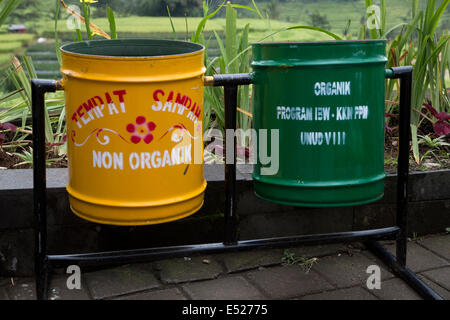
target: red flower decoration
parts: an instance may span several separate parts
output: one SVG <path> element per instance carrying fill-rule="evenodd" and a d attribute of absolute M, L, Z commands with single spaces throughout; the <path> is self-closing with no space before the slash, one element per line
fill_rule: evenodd
<path fill-rule="evenodd" d="M 126 130 L 131 133 L 132 133 L 131 140 L 134 144 L 135 144 L 139 143 L 142 139 L 146 144 L 148 144 L 153 140 L 153 136 L 151 133 L 156 127 L 155 123 L 150 121 L 151 122 L 146 122 L 146 118 L 143 116 L 138 116 L 136 119 L 136 124 L 131 123 L 126 126 Z"/>

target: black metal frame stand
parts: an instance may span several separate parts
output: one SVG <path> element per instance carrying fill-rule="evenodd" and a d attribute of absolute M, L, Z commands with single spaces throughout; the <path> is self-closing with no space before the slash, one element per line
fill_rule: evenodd
<path fill-rule="evenodd" d="M 238 241 L 237 236 L 236 197 L 236 161 L 231 162 L 230 157 L 226 157 L 225 172 L 226 205 L 224 217 L 224 243 L 212 243 L 154 248 L 79 254 L 47 255 L 46 172 L 45 165 L 44 96 L 46 92 L 53 92 L 61 88 L 58 81 L 33 79 L 31 83 L 32 95 L 34 163 L 33 174 L 34 187 L 35 243 L 35 266 L 37 299 L 47 299 L 50 273 L 52 267 L 60 267 L 78 263 L 98 265 L 104 264 L 141 262 L 196 253 L 209 253 L 244 250 L 262 246 L 281 247 L 302 244 L 308 245 L 333 243 L 347 241 L 356 241 L 365 242 L 368 248 L 399 276 L 425 299 L 443 300 L 438 295 L 406 267 L 407 233 L 407 188 L 409 164 L 409 137 L 412 67 L 400 67 L 387 70 L 387 77 L 401 79 L 398 171 L 397 182 L 397 209 L 396 226 L 378 229 L 357 231 L 272 238 Z M 237 93 L 238 86 L 251 84 L 252 80 L 249 74 L 215 75 L 210 84 L 224 87 L 225 99 L 225 121 L 226 129 L 236 129 Z M 396 256 L 394 256 L 376 241 L 385 239 L 396 240 Z M 233 141 L 234 151 L 237 141 Z M 233 151 L 233 160 L 237 157 Z"/>

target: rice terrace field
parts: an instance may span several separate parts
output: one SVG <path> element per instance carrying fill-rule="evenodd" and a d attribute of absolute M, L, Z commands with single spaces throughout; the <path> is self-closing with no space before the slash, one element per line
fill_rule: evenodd
<path fill-rule="evenodd" d="M 264 20 L 255 12 L 242 8 L 237 8 L 238 14 L 237 26 L 238 30 L 243 29 L 246 24 L 250 24 L 249 35 L 249 42 L 266 41 L 283 41 L 326 40 L 332 38 L 325 34 L 310 30 L 292 30 L 280 32 L 273 36 L 268 36 L 275 32 L 287 27 L 298 25 L 311 25 L 311 13 L 318 13 L 326 18 L 328 23 L 327 28 L 331 32 L 342 35 L 346 32 L 349 38 L 357 36 L 361 23 L 365 21 L 366 17 L 364 0 L 337 1 L 329 0 L 312 1 L 308 0 L 297 0 L 274 2 L 256 0 L 255 2 Z M 54 17 L 55 0 L 40 0 L 39 5 L 49 12 L 47 16 L 34 20 L 25 21 L 28 29 L 26 34 L 15 34 L 7 33 L 7 25 L 3 25 L 0 29 L 0 67 L 7 65 L 13 55 L 29 55 L 33 60 L 38 76 L 48 78 L 59 78 L 59 66 L 56 55 L 55 34 L 55 22 L 51 15 Z M 174 39 L 174 29 L 178 40 L 189 40 L 202 18 L 198 17 L 173 17 L 169 19 L 168 15 L 155 17 L 151 16 L 140 16 L 125 14 L 115 11 L 118 38 L 147 38 Z M 386 22 L 388 28 L 403 22 L 411 17 L 411 3 L 407 0 L 390 0 L 387 5 Z M 223 36 L 226 18 L 222 16 L 208 20 L 204 27 L 204 34 L 208 44 L 208 52 L 210 56 L 218 55 L 220 51 L 214 33 Z M 74 40 L 75 31 L 68 27 L 69 14 L 60 7 L 60 18 L 57 23 L 57 30 L 60 44 Z M 95 17 L 92 22 L 108 33 L 108 19 L 104 17 Z M 81 5 L 78 0 L 66 0 L 67 5 Z M 447 9 L 441 21 L 450 21 L 450 14 Z M 213 8 L 221 4 L 220 0 L 212 0 L 211 4 Z M 251 5 L 251 1 L 233 1 L 244 4 Z M 427 1 L 419 1 L 422 6 Z M 171 19 L 173 24 L 172 30 Z"/>

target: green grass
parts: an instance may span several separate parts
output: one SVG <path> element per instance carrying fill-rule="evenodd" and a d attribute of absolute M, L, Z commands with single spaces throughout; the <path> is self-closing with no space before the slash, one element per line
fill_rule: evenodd
<path fill-rule="evenodd" d="M 0 33 L 0 66 L 6 65 L 10 60 L 13 54 L 21 53 L 24 44 L 29 42 L 33 40 L 36 35 L 29 33 L 17 34 L 19 33 Z"/>
<path fill-rule="evenodd" d="M 140 17 L 130 16 L 128 17 L 120 17 L 116 18 L 117 29 L 119 33 L 131 33 L 170 33 L 171 29 L 170 22 L 168 17 Z M 54 33 L 54 20 L 49 19 L 39 21 L 36 25 L 37 30 L 42 33 Z M 90 21 L 106 32 L 109 33 L 109 23 L 107 18 L 95 18 Z M 185 18 L 174 18 L 175 29 L 179 32 L 185 32 Z M 58 22 L 58 32 L 63 33 L 67 32 L 72 33 L 74 30 L 69 29 L 64 18 Z M 194 31 L 201 18 L 188 18 L 188 29 L 190 32 Z M 221 26 L 209 21 L 206 26 L 206 31 L 218 30 Z M 81 30 L 85 33 L 84 25 L 82 25 Z"/>
<path fill-rule="evenodd" d="M 282 41 L 310 41 L 329 40 L 333 40 L 331 37 L 324 34 L 323 33 L 310 30 L 290 30 L 284 31 L 278 33 L 273 36 L 267 37 L 271 32 L 253 32 L 249 34 L 249 42 L 258 42 L 263 40 L 263 42 Z"/>
<path fill-rule="evenodd" d="M 27 52 L 42 52 L 52 50 L 54 50 L 55 46 L 55 42 L 53 41 L 49 42 L 41 43 L 36 43 L 31 46 L 27 49 Z"/>
<path fill-rule="evenodd" d="M 280 14 L 278 19 L 301 24 L 310 24 L 310 19 L 307 12 L 318 12 L 322 15 L 326 15 L 331 27 L 330 31 L 340 34 L 342 34 L 350 18 L 351 22 L 350 29 L 353 34 L 357 33 L 362 21 L 366 23 L 365 0 L 345 1 L 338 2 L 333 0 L 307 1 L 298 1 L 294 2 L 278 2 L 279 10 Z M 387 29 L 400 23 L 407 22 L 411 19 L 411 0 L 390 0 L 385 2 L 387 7 L 386 13 Z M 441 20 L 441 23 L 450 19 L 450 10 L 446 10 Z M 256 1 L 262 10 L 267 7 L 267 2 Z M 419 8 L 423 8 L 427 5 L 425 0 L 419 2 Z M 438 0 L 437 3 L 442 2 Z"/>
<path fill-rule="evenodd" d="M 152 34 L 162 34 L 166 37 L 172 37 L 172 31 L 169 19 L 168 17 L 141 17 L 132 16 L 128 17 L 122 17 L 116 18 L 116 22 L 119 39 L 124 35 L 128 37 L 133 34 L 146 34 L 149 36 Z M 250 25 L 250 33 L 252 41 L 256 41 L 273 32 L 296 24 L 283 21 L 270 20 L 270 22 L 256 18 L 252 19 L 242 19 L 238 20 L 237 28 L 242 30 L 248 22 Z M 281 39 L 286 39 L 291 36 L 298 40 L 327 39 L 316 32 L 308 31 L 294 31 L 292 32 L 286 32 L 278 36 Z M 207 22 L 204 30 L 208 32 L 216 31 L 221 33 L 225 27 L 225 18 L 212 19 Z M 40 22 L 38 27 L 39 32 L 49 35 L 54 32 L 54 21 L 49 20 Z M 186 22 L 185 18 L 172 18 L 176 32 L 182 36 L 186 33 Z M 193 34 L 202 18 L 187 18 L 187 30 L 190 37 Z M 108 22 L 106 18 L 96 18 L 92 22 L 108 33 L 109 31 Z M 74 33 L 74 31 L 67 28 L 65 20 L 58 21 L 58 31 L 60 34 L 67 33 Z M 82 25 L 83 36 L 85 31 Z M 101 39 L 100 35 L 95 38 Z M 317 33 L 319 38 L 315 37 Z"/>
<path fill-rule="evenodd" d="M 7 53 L 6 54 L 4 53 L 0 53 L 0 66 L 5 64 L 9 62 L 11 58 L 12 55 Z"/>
<path fill-rule="evenodd" d="M 0 42 L 0 52 L 11 52 L 15 51 L 20 48 L 22 47 L 22 42 Z"/>
<path fill-rule="evenodd" d="M 33 56 L 34 65 L 36 69 L 41 70 L 57 70 L 59 69 L 59 65 L 58 61 L 54 61 L 36 60 Z"/>
<path fill-rule="evenodd" d="M 3 34 L 0 34 L 0 43 L 11 42 L 25 42 L 30 41 L 34 39 L 35 35 L 30 33 L 21 33 L 23 34 L 17 33 L 7 33 Z"/>

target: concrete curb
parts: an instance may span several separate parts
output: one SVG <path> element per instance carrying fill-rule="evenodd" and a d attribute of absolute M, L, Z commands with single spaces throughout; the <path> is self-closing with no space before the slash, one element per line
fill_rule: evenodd
<path fill-rule="evenodd" d="M 208 184 L 203 208 L 193 216 L 170 223 L 141 227 L 121 227 L 101 225 L 82 220 L 70 212 L 65 185 L 67 181 L 67 169 L 47 169 L 48 201 L 48 253 L 56 254 L 113 250 L 222 241 L 224 201 L 224 165 L 206 165 L 205 174 Z M 339 208 L 305 208 L 278 205 L 261 200 L 255 197 L 253 193 L 250 165 L 238 166 L 238 207 L 240 240 L 247 239 L 367 229 L 389 226 L 395 224 L 396 175 L 388 175 L 385 185 L 385 197 L 379 201 L 368 205 Z M 34 242 L 32 202 L 32 170 L 1 170 L 0 178 L 0 276 L 20 276 L 33 274 L 33 258 Z M 409 232 L 411 236 L 443 232 L 446 227 L 450 226 L 450 170 L 412 173 L 409 180 L 410 193 L 409 214 Z"/>

